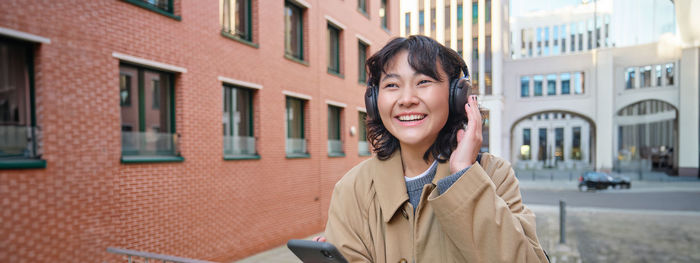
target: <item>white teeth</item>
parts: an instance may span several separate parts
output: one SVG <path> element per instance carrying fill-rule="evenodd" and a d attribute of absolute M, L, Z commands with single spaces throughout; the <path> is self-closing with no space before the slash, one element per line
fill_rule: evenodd
<path fill-rule="evenodd" d="M 424 118 L 425 116 L 426 115 L 418 114 L 414 114 L 410 115 L 402 115 L 397 118 L 401 121 L 409 121 L 420 120 Z"/>

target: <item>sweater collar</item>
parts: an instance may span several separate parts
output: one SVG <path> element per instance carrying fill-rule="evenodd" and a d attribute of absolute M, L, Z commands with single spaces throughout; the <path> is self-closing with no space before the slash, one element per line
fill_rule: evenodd
<path fill-rule="evenodd" d="M 384 222 L 388 222 L 398 210 L 409 198 L 407 192 L 400 151 L 400 149 L 394 152 L 389 159 L 382 161 L 378 161 L 377 166 L 377 172 L 374 177 L 377 194 L 382 211 Z M 438 163 L 435 176 L 431 182 L 435 185 L 439 179 L 449 176 L 449 162 Z"/>

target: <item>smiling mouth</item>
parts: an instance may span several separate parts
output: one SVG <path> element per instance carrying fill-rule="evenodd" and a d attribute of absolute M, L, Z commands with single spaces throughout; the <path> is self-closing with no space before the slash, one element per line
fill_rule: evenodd
<path fill-rule="evenodd" d="M 401 115 L 396 117 L 399 121 L 404 122 L 411 122 L 423 120 L 427 115 L 425 114 L 408 114 L 406 115 Z"/>

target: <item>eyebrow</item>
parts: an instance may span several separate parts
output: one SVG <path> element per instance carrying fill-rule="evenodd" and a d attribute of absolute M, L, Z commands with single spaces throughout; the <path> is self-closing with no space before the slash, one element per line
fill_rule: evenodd
<path fill-rule="evenodd" d="M 400 78 L 399 74 L 391 73 L 386 75 L 385 74 L 384 78 L 381 79 L 381 81 L 384 81 L 389 78 Z M 423 74 L 421 73 L 416 71 L 413 75 L 415 76 Z"/>
<path fill-rule="evenodd" d="M 397 74 L 392 73 L 385 75 L 385 77 L 381 80 L 384 81 L 389 78 L 399 78 L 399 75 Z"/>

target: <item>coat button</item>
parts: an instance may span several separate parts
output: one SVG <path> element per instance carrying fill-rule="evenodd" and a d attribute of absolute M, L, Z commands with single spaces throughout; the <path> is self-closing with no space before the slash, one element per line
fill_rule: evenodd
<path fill-rule="evenodd" d="M 402 216 L 406 219 L 408 219 L 408 215 L 405 209 L 403 207 L 401 210 Z"/>
<path fill-rule="evenodd" d="M 403 258 L 398 262 L 401 263 L 407 263 L 407 260 L 404 258 Z"/>

